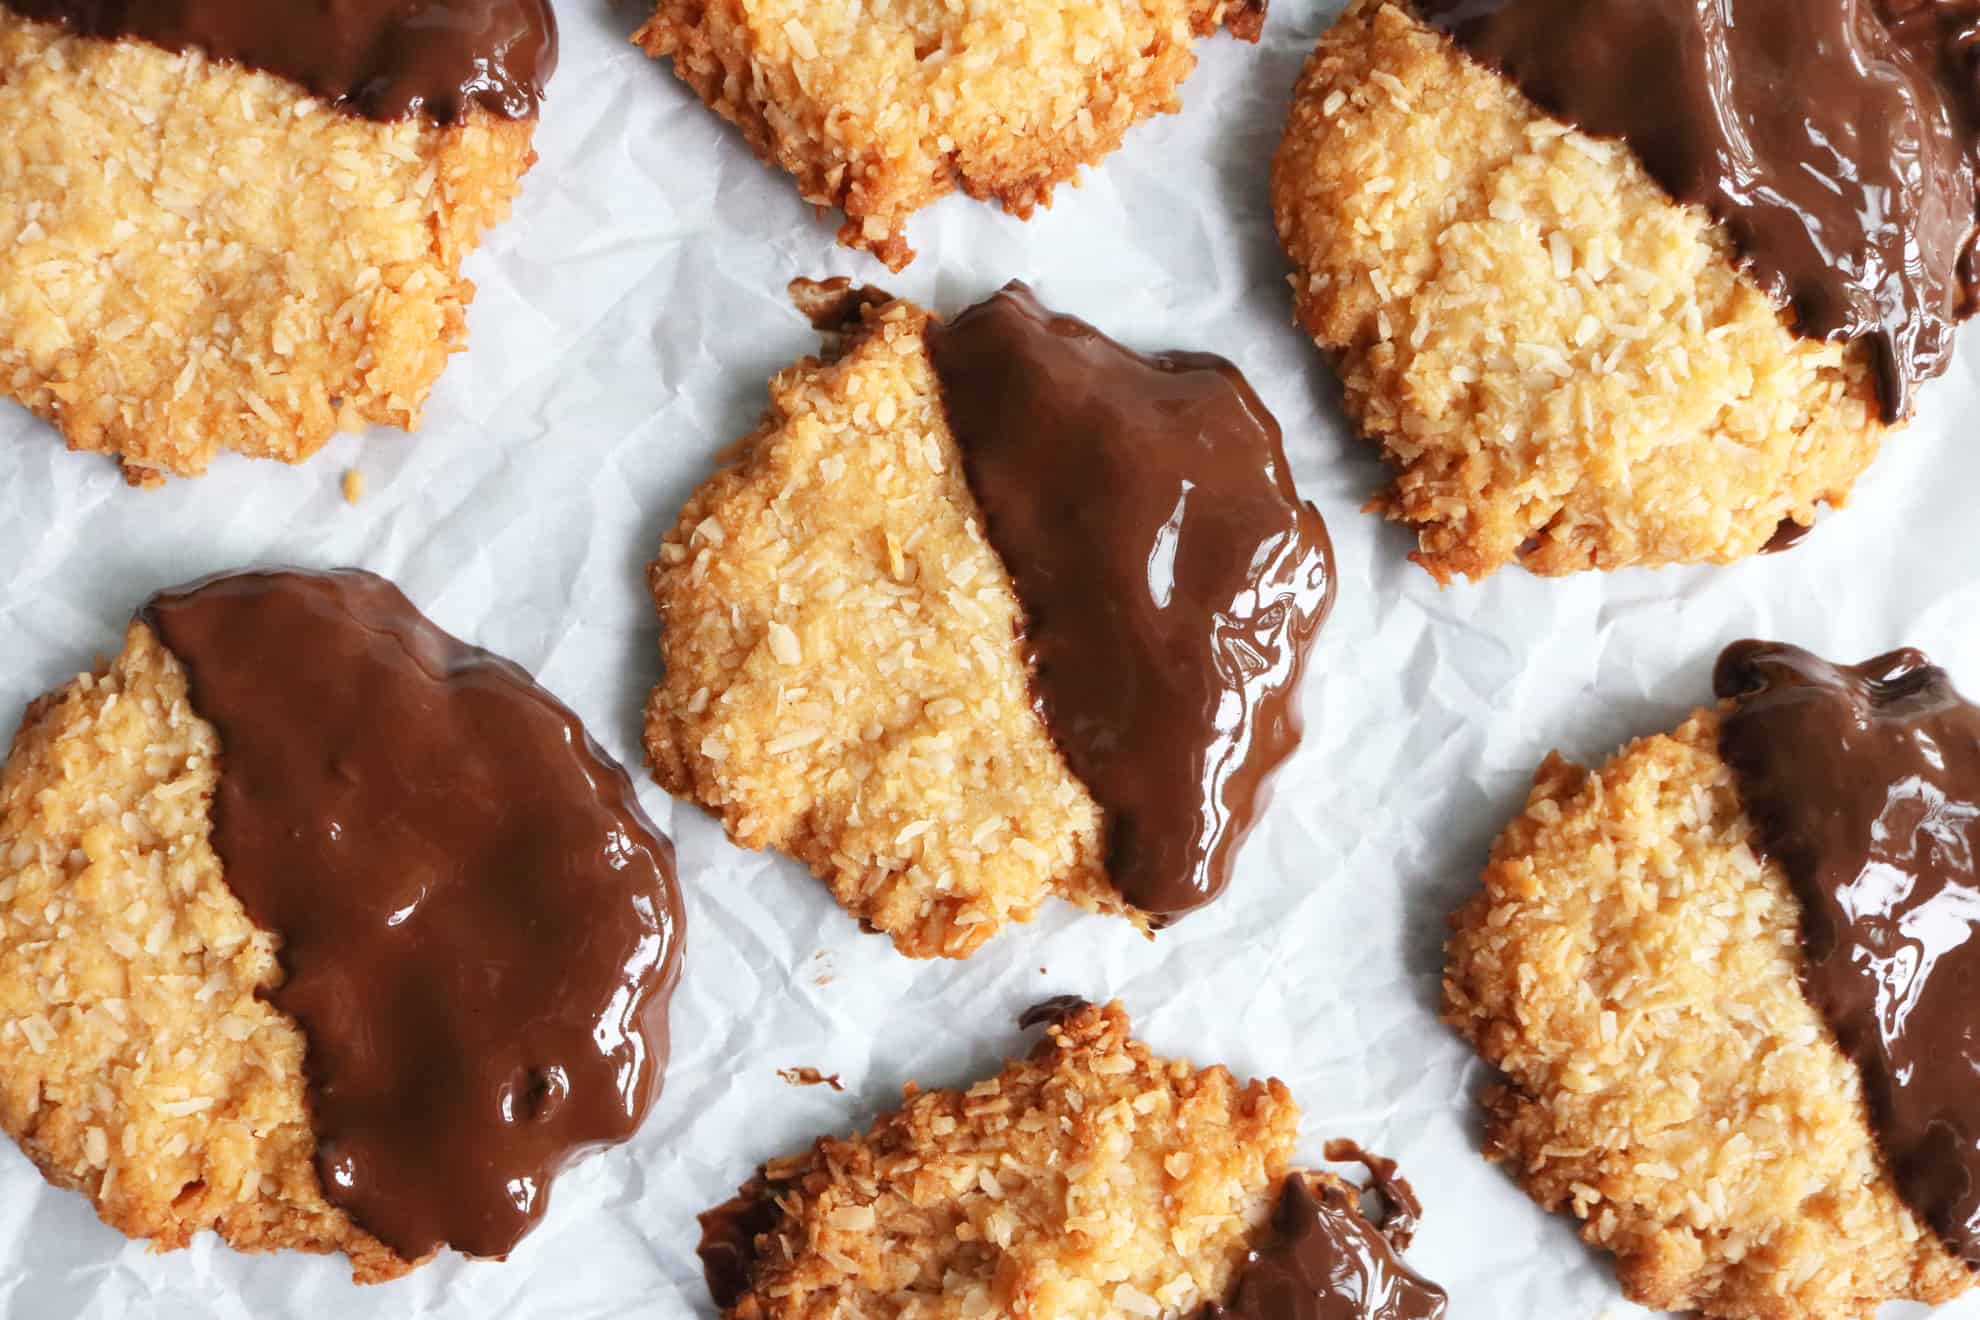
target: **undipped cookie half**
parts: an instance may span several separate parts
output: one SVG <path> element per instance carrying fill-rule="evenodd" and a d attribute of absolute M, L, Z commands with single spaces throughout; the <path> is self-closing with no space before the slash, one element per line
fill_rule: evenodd
<path fill-rule="evenodd" d="M 648 706 L 646 745 L 662 785 L 709 806 L 744 847 L 778 847 L 806 861 L 849 910 L 912 956 L 967 956 L 1007 921 L 1028 919 L 1048 895 L 1157 926 L 1209 902 L 1225 889 L 1240 842 L 1266 801 L 1267 779 L 1299 738 L 1293 692 L 1335 586 L 1322 519 L 1294 491 L 1276 424 L 1232 364 L 1204 354 L 1137 355 L 1071 318 L 1049 314 L 1019 285 L 943 324 L 915 305 L 872 292 L 811 285 L 807 295 L 843 333 L 831 357 L 804 359 L 773 380 L 771 412 L 734 463 L 694 494 L 650 569 L 667 673 Z"/>
<path fill-rule="evenodd" d="M 1840 505 L 1886 433 L 1908 415 L 1916 382 L 1945 369 L 1954 323 L 1969 310 L 1977 106 L 1958 46 L 1958 6 L 1883 0 L 1588 0 L 1501 0 L 1436 7 L 1454 20 L 1456 39 L 1398 0 L 1355 0 L 1306 64 L 1273 167 L 1273 203 L 1301 322 L 1340 369 L 1350 418 L 1385 451 L 1396 479 L 1370 506 L 1416 531 L 1418 561 L 1438 578 L 1481 577 L 1513 561 L 1541 574 L 1737 559 L 1786 542 L 1826 504 Z"/>
<path fill-rule="evenodd" d="M 634 40 L 652 56 L 671 58 L 676 73 L 715 111 L 739 127 L 756 155 L 792 173 L 806 201 L 845 213 L 839 242 L 870 251 L 895 271 L 913 259 L 904 229 L 912 213 L 957 189 L 1025 218 L 1060 185 L 1116 149 L 1129 128 L 1151 115 L 1179 110 L 1178 86 L 1196 65 L 1192 42 L 1222 27 L 1255 42 L 1264 21 L 1265 0 L 1037 0 L 989 5 L 859 2 L 823 6 L 795 0 L 661 0 Z"/>
<path fill-rule="evenodd" d="M 1496 841 L 1481 892 L 1456 917 L 1445 980 L 1445 1015 L 1505 1077 L 1485 1095 L 1486 1147 L 1542 1205 L 1574 1214 L 1586 1239 L 1615 1253 L 1625 1292 L 1649 1307 L 1759 1320 L 1864 1317 L 1889 1298 L 1943 1301 L 1967 1289 L 1980 1256 L 1980 1093 L 1975 1093 L 1974 914 L 1980 911 L 1980 716 L 1919 653 L 1902 650 L 1855 667 L 1833 666 L 1793 647 L 1747 642 L 1728 649 L 1718 665 L 1719 707 L 1697 711 L 1672 733 L 1636 741 L 1592 772 L 1550 756 L 1523 812 Z"/>
<path fill-rule="evenodd" d="M 370 574 L 278 572 L 225 575 L 152 598 L 130 627 L 120 656 L 29 707 L 0 780 L 0 1122 L 52 1182 L 83 1191 L 111 1227 L 171 1249 L 210 1227 L 239 1249 L 344 1250 L 362 1283 L 394 1278 L 446 1245 L 476 1256 L 502 1257 L 544 1213 L 553 1177 L 576 1153 L 630 1136 L 659 1091 L 683 930 L 670 844 L 642 817 L 625 774 L 590 742 L 576 718 L 514 666 L 441 633 L 390 584 Z"/>
<path fill-rule="evenodd" d="M 1445 1312 L 1445 1295 L 1401 1263 L 1420 1208 L 1390 1161 L 1367 1157 L 1349 1143 L 1330 1144 L 1328 1158 L 1363 1159 L 1386 1206 L 1374 1220 L 1363 1214 L 1360 1190 L 1326 1173 L 1289 1171 L 1300 1111 L 1278 1080 L 1237 1082 L 1226 1069 L 1161 1058 L 1133 1038 L 1122 1008 L 1059 1000 L 1026 1017 L 1051 1023 L 1030 1056 L 963 1090 L 905 1090 L 903 1106 L 855 1137 L 821 1139 L 808 1152 L 771 1161 L 733 1200 L 703 1215 L 702 1257 L 711 1289 L 727 1320 L 818 1320 L 850 1314 L 881 1320 L 1113 1320 L 1117 1317 L 1187 1316 L 1200 1320 L 1434 1320 Z"/>
<path fill-rule="evenodd" d="M 72 448 L 114 454 L 134 485 L 200 474 L 221 451 L 298 462 L 340 430 L 376 423 L 411 429 L 449 354 L 462 349 L 472 285 L 458 272 L 484 230 L 504 217 L 530 163 L 536 109 L 556 58 L 556 28 L 548 0 L 380 0 L 281 6 L 240 0 L 140 0 L 114 5 L 68 0 L 0 0 L 0 391 L 53 422 Z"/>

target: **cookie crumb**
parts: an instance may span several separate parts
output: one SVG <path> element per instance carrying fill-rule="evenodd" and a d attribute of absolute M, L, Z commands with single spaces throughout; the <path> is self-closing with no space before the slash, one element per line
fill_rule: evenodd
<path fill-rule="evenodd" d="M 838 1074 L 825 1074 L 812 1066 L 798 1066 L 778 1070 L 778 1075 L 786 1084 L 797 1087 L 828 1086 L 835 1092 L 842 1092 L 846 1089 Z"/>
<path fill-rule="evenodd" d="M 342 492 L 345 502 L 349 505 L 355 506 L 363 499 L 366 487 L 366 480 L 364 474 L 360 469 L 353 467 L 344 472 L 342 480 Z"/>

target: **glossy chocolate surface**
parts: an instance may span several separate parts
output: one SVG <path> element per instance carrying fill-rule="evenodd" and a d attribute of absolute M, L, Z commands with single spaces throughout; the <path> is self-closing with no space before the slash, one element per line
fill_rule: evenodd
<path fill-rule="evenodd" d="M 667 1049 L 667 1001 L 678 973 L 683 926 L 670 845 L 644 818 L 625 773 L 590 741 L 575 716 L 512 664 L 439 631 L 390 583 L 369 573 L 277 571 L 227 574 L 153 597 L 140 615 L 187 670 L 193 707 L 218 730 L 222 752 L 212 838 L 228 883 L 256 924 L 278 935 L 285 980 L 266 997 L 300 1024 L 324 1195 L 408 1260 L 447 1244 L 474 1256 L 504 1256 L 544 1212 L 552 1177 L 580 1151 L 631 1136 L 658 1093 Z"/>
<path fill-rule="evenodd" d="M 1277 425 L 1236 367 L 1200 352 L 1138 355 L 1074 318 L 1050 314 L 1023 285 L 1016 284 L 927 333 L 947 412 L 990 542 L 1011 574 L 1025 613 L 1036 706 L 1069 765 L 1107 813 L 1109 877 L 1129 903 L 1165 922 L 1210 901 L 1225 889 L 1238 845 L 1264 803 L 1267 777 L 1299 740 L 1292 691 L 1335 590 L 1330 542 L 1320 516 L 1294 489 Z"/>
<path fill-rule="evenodd" d="M 1908 415 L 1915 384 L 1947 368 L 1956 322 L 1971 312 L 1980 86 L 1973 53 L 1980 38 L 1980 0 L 1426 0 L 1423 9 L 1480 61 L 1503 72 L 1542 108 L 1596 135 L 1622 139 L 1674 199 L 1703 205 L 1726 226 L 1759 286 L 1794 313 L 1797 331 L 1812 338 L 1869 338 L 1875 351 L 1886 418 Z"/>
<path fill-rule="evenodd" d="M 1383 1233 L 1399 1251 L 1409 1246 L 1423 1217 L 1423 1208 L 1411 1184 L 1401 1175 L 1396 1161 L 1367 1151 L 1350 1139 L 1329 1139 L 1324 1148 L 1325 1157 L 1332 1162 L 1359 1162 L 1367 1172 L 1369 1180 L 1367 1190 L 1379 1199 L 1383 1208 L 1377 1222 Z"/>
<path fill-rule="evenodd" d="M 1195 1320 L 1435 1320 L 1445 1314 L 1448 1298 L 1442 1289 L 1411 1272 L 1397 1254 L 1408 1235 L 1370 1221 L 1362 1212 L 1354 1189 L 1293 1173 L 1285 1179 L 1268 1235 L 1239 1268 L 1228 1302 L 1202 1307 Z M 1394 1179 L 1394 1165 L 1389 1163 L 1387 1177 Z"/>
<path fill-rule="evenodd" d="M 192 50 L 284 78 L 350 113 L 379 121 L 423 115 L 439 123 L 454 123 L 472 104 L 503 118 L 534 117 L 557 60 L 557 30 L 550 0 L 27 0 L 0 0 L 0 5 L 28 18 L 61 24 L 85 36 L 108 39 L 134 38 L 174 51 Z"/>
<path fill-rule="evenodd" d="M 1901 1195 L 1958 1256 L 1980 1265 L 1980 954 L 1980 885 L 1974 865 L 1980 850 L 1980 710 L 1959 697 L 1945 672 L 1914 650 L 1898 650 L 1851 667 L 1832 664 L 1796 647 L 1747 640 L 1727 648 L 1716 665 L 1715 690 L 1734 704 L 1721 721 L 1720 745 L 1761 848 L 1781 865 L 1800 901 L 1804 988 L 1862 1074 L 1872 1125 Z"/>

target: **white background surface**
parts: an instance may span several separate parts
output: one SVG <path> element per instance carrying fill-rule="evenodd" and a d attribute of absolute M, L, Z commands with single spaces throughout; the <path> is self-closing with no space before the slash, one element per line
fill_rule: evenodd
<path fill-rule="evenodd" d="M 1549 747 L 1591 759 L 1705 701 L 1716 650 L 1745 634 L 1789 639 L 1846 662 L 1904 643 L 1922 646 L 1980 693 L 1980 566 L 1968 539 L 1980 468 L 1980 340 L 1922 394 L 1920 422 L 1890 445 L 1845 510 L 1789 553 L 1720 568 L 1540 580 L 1517 571 L 1443 591 L 1405 560 L 1409 537 L 1356 510 L 1383 472 L 1341 421 L 1328 372 L 1295 326 L 1269 214 L 1267 167 L 1298 65 L 1338 6 L 1278 2 L 1260 48 L 1216 38 L 1184 92 L 1185 112 L 1135 129 L 1123 150 L 1027 225 L 958 198 L 922 215 L 910 232 L 921 257 L 902 277 L 832 245 L 832 231 L 670 75 L 624 42 L 636 15 L 564 0 L 562 55 L 517 213 L 473 259 L 472 350 L 448 367 L 417 439 L 386 431 L 344 438 L 299 470 L 226 458 L 205 478 L 149 494 L 125 488 L 108 459 L 66 453 L 50 429 L 0 403 L 0 721 L 117 645 L 130 611 L 152 591 L 210 571 L 268 562 L 362 566 L 390 575 L 445 628 L 520 661 L 580 712 L 604 746 L 637 768 L 640 705 L 659 668 L 642 568 L 718 449 L 754 424 L 770 373 L 817 344 L 782 292 L 792 276 L 852 273 L 951 313 L 1015 277 L 1134 347 L 1214 349 L 1239 363 L 1283 423 L 1300 488 L 1325 514 L 1340 555 L 1341 598 L 1309 668 L 1308 732 L 1223 901 L 1148 944 L 1125 923 L 1053 910 L 961 964 L 911 963 L 856 927 L 794 862 L 734 849 L 710 820 L 637 775 L 646 809 L 677 840 L 689 935 L 666 1094 L 637 1139 L 566 1174 L 544 1223 L 505 1266 L 445 1258 L 400 1283 L 359 1291 L 339 1258 L 236 1255 L 208 1236 L 186 1252 L 156 1257 L 99 1224 L 81 1197 L 46 1188 L 12 1147 L 0 1143 L 0 1314 L 11 1316 L 695 1316 L 712 1314 L 694 1257 L 695 1213 L 723 1198 L 762 1160 L 891 1108 L 904 1081 L 954 1085 L 1026 1047 L 1012 1017 L 1048 993 L 1119 996 L 1158 1049 L 1286 1080 L 1306 1111 L 1302 1154 L 1341 1134 L 1399 1158 L 1429 1211 L 1411 1262 L 1450 1289 L 1454 1318 L 1629 1315 L 1600 1259 L 1473 1153 L 1479 1064 L 1434 1018 L 1445 916 L 1472 890 L 1487 847 Z M 784 1085 L 775 1070 L 797 1064 L 843 1075 L 848 1093 Z M 338 477 L 356 464 L 370 485 L 359 508 L 342 503 Z"/>

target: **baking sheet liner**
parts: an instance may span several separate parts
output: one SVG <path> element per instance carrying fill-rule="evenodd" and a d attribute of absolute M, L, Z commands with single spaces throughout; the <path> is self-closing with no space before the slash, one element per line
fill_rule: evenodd
<path fill-rule="evenodd" d="M 473 258 L 472 349 L 448 367 L 416 439 L 383 430 L 343 438 L 299 470 L 225 457 L 207 477 L 148 494 L 125 488 L 108 459 L 66 453 L 50 429 L 0 404 L 0 721 L 116 646 L 133 607 L 154 589 L 250 563 L 356 564 L 393 576 L 442 626 L 529 666 L 627 765 L 638 767 L 640 706 L 659 669 L 643 565 L 720 448 L 754 425 L 770 374 L 818 343 L 782 292 L 791 277 L 850 274 L 952 313 L 1014 277 L 1133 347 L 1214 349 L 1239 363 L 1283 424 L 1300 489 L 1324 512 L 1340 555 L 1341 597 L 1308 671 L 1307 733 L 1221 902 L 1147 943 L 1126 924 L 1055 908 L 961 964 L 908 962 L 856 927 L 794 862 L 733 848 L 710 819 L 639 777 L 643 804 L 676 839 L 690 920 L 666 1094 L 635 1141 L 568 1171 L 539 1230 L 503 1265 L 444 1258 L 399 1283 L 358 1290 L 341 1259 L 236 1254 L 208 1235 L 184 1252 L 156 1256 L 100 1224 L 81 1196 L 46 1187 L 11 1144 L 0 1143 L 0 1313 L 15 1316 L 711 1316 L 694 1254 L 696 1212 L 726 1197 L 758 1162 L 891 1108 L 903 1082 L 964 1083 L 1029 1045 L 1014 1015 L 1050 993 L 1119 997 L 1158 1049 L 1286 1080 L 1305 1110 L 1303 1158 L 1338 1134 L 1398 1158 L 1428 1205 L 1411 1263 L 1450 1289 L 1454 1318 L 1628 1316 L 1606 1264 L 1474 1153 L 1480 1064 L 1435 1018 L 1446 915 L 1473 889 L 1487 848 L 1549 748 L 1592 759 L 1705 701 L 1717 649 L 1742 635 L 1786 638 L 1843 662 L 1917 644 L 1980 693 L 1980 570 L 1970 512 L 1980 481 L 1980 337 L 1969 341 L 1842 510 L 1792 551 L 1733 566 L 1541 580 L 1517 571 L 1443 591 L 1405 560 L 1409 536 L 1357 511 L 1383 470 L 1342 421 L 1329 374 L 1296 326 L 1269 212 L 1267 168 L 1300 63 L 1339 6 L 1278 0 L 1259 48 L 1221 37 L 1205 43 L 1181 114 L 1137 127 L 1122 150 L 1027 225 L 957 197 L 912 224 L 920 259 L 899 277 L 831 243 L 832 231 L 670 75 L 627 44 L 634 9 L 562 4 L 564 48 L 516 215 Z M 804 1064 L 843 1077 L 847 1092 L 788 1086 L 776 1071 Z M 368 492 L 349 508 L 338 479 L 357 466 Z M 1975 1299 L 1942 1314 L 1980 1317 Z"/>

